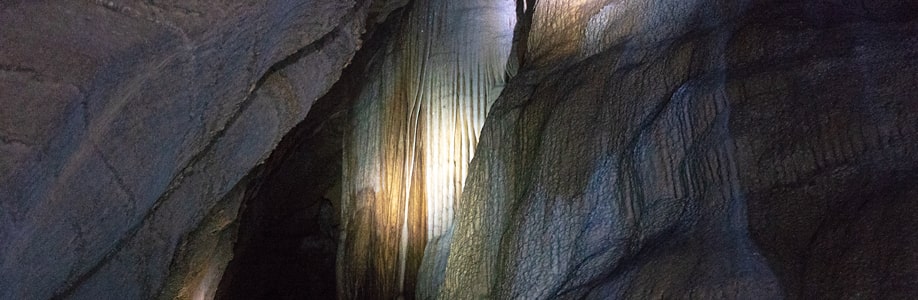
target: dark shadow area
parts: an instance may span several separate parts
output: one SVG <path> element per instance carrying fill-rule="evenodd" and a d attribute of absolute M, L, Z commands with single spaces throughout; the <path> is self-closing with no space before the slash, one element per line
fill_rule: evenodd
<path fill-rule="evenodd" d="M 255 178 L 249 186 L 239 222 L 239 231 L 233 259 L 228 266 L 217 292 L 217 299 L 333 299 L 335 294 L 334 278 L 337 232 L 336 197 L 329 194 L 341 177 L 341 138 L 345 121 L 345 103 L 330 97 L 323 97 L 314 104 L 305 121 L 298 125 L 285 137 L 262 167 L 257 170 Z"/>
<path fill-rule="evenodd" d="M 364 37 L 365 43 L 328 93 L 313 104 L 306 118 L 285 136 L 263 165 L 253 170 L 250 175 L 253 179 L 248 187 L 239 218 L 239 230 L 233 259 L 227 267 L 216 293 L 216 299 L 336 299 L 335 263 L 338 235 L 342 150 L 344 130 L 348 123 L 347 110 L 361 88 L 366 68 L 392 30 L 390 23 L 397 23 L 402 10 L 397 10 L 387 18 L 394 21 L 375 26 L 371 24 Z"/>
<path fill-rule="evenodd" d="M 913 116 L 916 110 L 913 85 L 915 65 L 914 44 L 904 39 L 908 34 L 899 23 L 918 21 L 918 4 L 899 1 L 882 0 L 862 3 L 773 1 L 753 7 L 736 36 L 757 37 L 765 49 L 781 49 L 781 54 L 772 54 L 769 59 L 753 60 L 746 45 L 738 43 L 730 58 L 735 61 L 751 61 L 733 72 L 733 81 L 743 82 L 756 74 L 779 74 L 762 83 L 768 94 L 732 101 L 731 130 L 748 159 L 737 164 L 747 200 L 750 235 L 766 257 L 788 299 L 913 299 L 917 295 L 918 271 L 918 186 L 918 160 L 915 129 L 918 125 Z M 832 77 L 811 71 L 828 65 Z M 785 78 L 792 78 L 788 89 L 777 88 Z M 778 42 L 777 36 L 789 36 L 793 44 Z M 768 126 L 757 122 L 763 115 L 768 115 Z M 898 74 L 888 79 L 876 80 L 885 74 Z"/>

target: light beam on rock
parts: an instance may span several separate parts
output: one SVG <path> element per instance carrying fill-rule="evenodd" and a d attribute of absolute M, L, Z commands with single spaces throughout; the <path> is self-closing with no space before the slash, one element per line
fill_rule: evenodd
<path fill-rule="evenodd" d="M 441 0 L 416 3 L 404 16 L 399 33 L 385 48 L 390 54 L 370 67 L 368 79 L 361 91 L 352 114 L 352 126 L 345 140 L 344 191 L 342 206 L 342 245 L 339 252 L 339 293 L 345 298 L 376 297 L 391 298 L 414 293 L 417 272 L 427 243 L 442 236 L 452 226 L 454 204 L 461 194 L 469 160 L 473 157 L 478 137 L 489 108 L 503 87 L 516 19 L 515 2 L 507 0 L 483 3 Z"/>

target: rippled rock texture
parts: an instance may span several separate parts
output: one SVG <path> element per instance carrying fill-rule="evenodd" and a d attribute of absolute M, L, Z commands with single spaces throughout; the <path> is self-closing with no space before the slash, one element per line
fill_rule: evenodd
<path fill-rule="evenodd" d="M 516 15 L 514 2 L 505 0 L 482 3 L 444 0 L 440 1 L 416 1 L 395 19 L 394 31 L 389 40 L 378 49 L 374 62 L 367 67 L 368 75 L 354 102 L 345 138 L 342 192 L 342 235 L 338 258 L 339 296 L 347 299 L 413 297 L 419 283 L 438 274 L 418 274 L 427 247 L 447 244 L 440 239 L 453 223 L 455 202 L 461 193 L 468 163 L 473 155 L 479 132 L 489 108 L 499 94 L 504 82 Z"/>
<path fill-rule="evenodd" d="M 271 297 L 293 294 L 269 290 L 282 288 L 317 297 L 457 299 L 811 299 L 816 298 L 899 299 L 918 298 L 918 80 L 918 5 L 912 1 L 658 0 L 378 1 L 87 1 L 7 1 L 0 10 L 0 299 L 106 299 Z M 308 120 L 295 129 L 315 101 L 333 86 L 361 43 L 359 36 L 379 23 L 380 30 L 338 87 Z M 284 272 L 302 266 L 321 268 L 304 280 L 263 276 L 258 272 Z M 341 197 L 333 192 L 339 173 Z M 289 261 L 290 269 L 269 267 Z"/>
<path fill-rule="evenodd" d="M 918 71 L 918 11 L 914 4 L 878 0 L 864 5 L 840 1 L 538 1 L 534 10 L 526 59 L 518 75 L 510 81 L 486 121 L 459 206 L 448 258 L 439 298 L 615 298 L 630 299 L 663 298 L 728 299 L 781 298 L 906 298 L 918 295 L 918 253 L 916 180 L 918 176 Z"/>
<path fill-rule="evenodd" d="M 257 164 L 264 159 L 283 135 L 304 118 L 311 104 L 333 84 L 359 44 L 369 1 L 14 1 L 0 4 L 0 217 L 0 299 L 44 299 L 55 297 L 94 299 L 188 298 L 212 295 L 228 256 L 214 245 L 229 245 L 222 232 L 235 218 L 240 195 L 229 191 Z"/>
<path fill-rule="evenodd" d="M 430 138 L 430 120 L 447 123 L 462 120 L 463 113 L 432 109 L 430 103 L 475 103 L 450 91 L 474 86 L 481 70 L 493 70 L 491 59 L 462 59 L 469 52 L 476 58 L 493 57 L 475 46 L 503 41 L 490 36 L 489 19 L 504 16 L 503 1 L 438 6 L 437 2 L 414 3 L 393 41 L 400 46 L 379 55 L 377 67 L 358 98 L 345 148 L 344 235 L 339 261 L 339 297 L 358 298 L 375 295 L 454 299 L 653 298 L 722 298 L 901 297 L 915 294 L 916 247 L 915 192 L 918 107 L 915 103 L 916 5 L 883 0 L 866 6 L 842 1 L 543 1 L 516 1 L 513 46 L 500 48 L 509 81 L 490 111 L 482 133 L 467 129 L 479 148 L 446 140 L 455 130 Z M 457 152 L 475 154 L 464 182 L 442 195 L 433 175 L 443 171 L 464 177 L 463 156 L 423 154 L 443 143 L 452 143 Z M 480 32 L 464 39 L 453 23 L 471 19 Z M 455 69 L 454 75 L 439 75 L 437 68 Z"/>

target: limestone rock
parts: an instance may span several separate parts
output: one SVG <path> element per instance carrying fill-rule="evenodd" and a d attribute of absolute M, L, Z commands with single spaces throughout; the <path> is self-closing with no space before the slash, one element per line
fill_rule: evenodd
<path fill-rule="evenodd" d="M 790 299 L 837 298 L 897 299 L 918 297 L 918 106 L 918 5 L 914 1 L 664 0 L 372 1 L 368 0 L 172 1 L 14 1 L 0 3 L 0 299 L 181 299 L 214 297 L 218 284 L 237 284 L 221 275 L 230 259 L 293 250 L 293 255 L 314 254 L 327 278 L 336 230 L 331 210 L 342 215 L 336 278 L 308 283 L 317 296 L 329 296 L 335 281 L 339 298 L 546 299 Z M 360 63 L 299 128 L 314 101 L 328 91 L 361 44 L 360 35 L 378 25 L 385 30 L 358 59 Z M 296 248 L 258 252 L 239 249 L 291 240 Z M 341 173 L 343 197 L 325 194 Z M 293 238 L 272 241 L 269 230 L 291 230 Z M 265 297 L 264 282 L 251 281 L 258 286 L 242 294 Z M 480 118 L 453 110 L 465 106 L 486 119 L 479 136 Z"/>
<path fill-rule="evenodd" d="M 441 237 L 453 224 L 453 209 L 462 190 L 468 162 L 474 154 L 479 132 L 489 108 L 499 94 L 505 80 L 515 18 L 513 1 L 506 0 L 482 2 L 445 0 L 441 1 L 415 1 L 401 13 L 390 14 L 392 33 L 374 52 L 374 60 L 367 68 L 350 112 L 350 121 L 344 138 L 341 235 L 338 264 L 338 295 L 346 299 L 376 299 L 413 298 L 415 291 L 423 289 L 416 283 L 442 275 L 442 269 L 425 273 L 430 277 L 418 278 L 426 247 L 439 243 Z M 435 261 L 446 256 L 429 256 Z"/>
<path fill-rule="evenodd" d="M 917 248 L 915 179 L 918 172 L 918 107 L 915 103 L 918 61 L 918 21 L 915 6 L 892 1 L 871 2 L 870 8 L 833 2 L 821 4 L 786 1 L 696 1 L 539 1 L 534 10 L 527 60 L 496 103 L 486 122 L 459 207 L 440 298 L 554 299 L 593 298 L 647 299 L 655 298 L 729 299 L 842 297 L 907 298 L 915 294 Z"/>
<path fill-rule="evenodd" d="M 0 102 L 0 299 L 43 299 L 52 297 L 141 299 L 156 296 L 165 281 L 174 254 L 180 243 L 251 168 L 262 161 L 283 135 L 304 117 L 312 102 L 330 87 L 358 46 L 368 1 L 206 1 L 16 1 L 0 5 Z"/>

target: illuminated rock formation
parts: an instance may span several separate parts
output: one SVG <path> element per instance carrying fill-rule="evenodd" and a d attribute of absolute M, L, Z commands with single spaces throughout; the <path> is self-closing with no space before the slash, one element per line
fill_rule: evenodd
<path fill-rule="evenodd" d="M 369 66 L 369 74 L 351 113 L 352 127 L 345 139 L 343 196 L 342 205 L 342 234 L 339 258 L 339 296 L 356 299 L 374 297 L 385 299 L 413 295 L 419 266 L 427 244 L 437 245 L 445 230 L 451 227 L 455 202 L 461 193 L 468 163 L 474 154 L 479 132 L 491 103 L 497 98 L 505 79 L 516 15 L 514 2 L 504 0 L 482 4 L 454 1 L 436 1 L 416 2 L 401 17 L 396 34 L 384 47 L 375 63 Z"/>
<path fill-rule="evenodd" d="M 441 299 L 717 298 L 736 299 L 862 295 L 897 298 L 917 293 L 902 283 L 915 280 L 916 255 L 907 253 L 918 244 L 915 221 L 899 212 L 915 212 L 915 180 L 918 161 L 915 150 L 918 108 L 914 103 L 916 73 L 915 6 L 886 0 L 867 9 L 844 5 L 759 1 L 540 1 L 535 6 L 525 63 L 494 105 L 484 128 L 459 206 L 443 284 L 439 287 Z M 874 259 L 873 253 L 890 254 L 909 265 L 888 269 Z M 844 244 L 846 233 L 881 243 Z M 881 229 L 872 225 L 880 215 L 897 216 Z M 844 284 L 833 282 L 833 271 L 845 273 Z M 867 191 L 855 192 L 844 183 L 855 183 Z M 891 283 L 871 284 L 887 276 L 897 278 Z M 886 71 L 893 75 L 883 80 L 872 80 Z M 856 219 L 865 214 L 874 221 Z"/>
<path fill-rule="evenodd" d="M 773 0 L 670 0 L 200 1 L 34 1 L 0 3 L 0 299 L 150 299 L 264 298 L 419 299 L 846 299 L 913 299 L 918 297 L 918 73 L 918 5 L 915 1 Z"/>
<path fill-rule="evenodd" d="M 515 298 L 538 299 L 596 297 L 651 298 L 688 294 L 703 298 L 724 294 L 729 298 L 775 297 L 779 290 L 765 262 L 747 237 L 745 221 L 745 200 L 738 185 L 725 82 L 723 53 L 731 31 L 717 20 L 728 20 L 744 8 L 740 5 L 723 8 L 714 3 L 654 1 L 542 1 L 535 4 L 529 41 L 528 60 L 495 107 L 487 127 L 462 202 L 440 297 L 445 298 Z M 711 18 L 708 25 L 694 18 L 703 12 Z M 683 38 L 693 30 L 705 33 Z M 703 271 L 693 272 L 691 265 L 698 265 Z"/>

